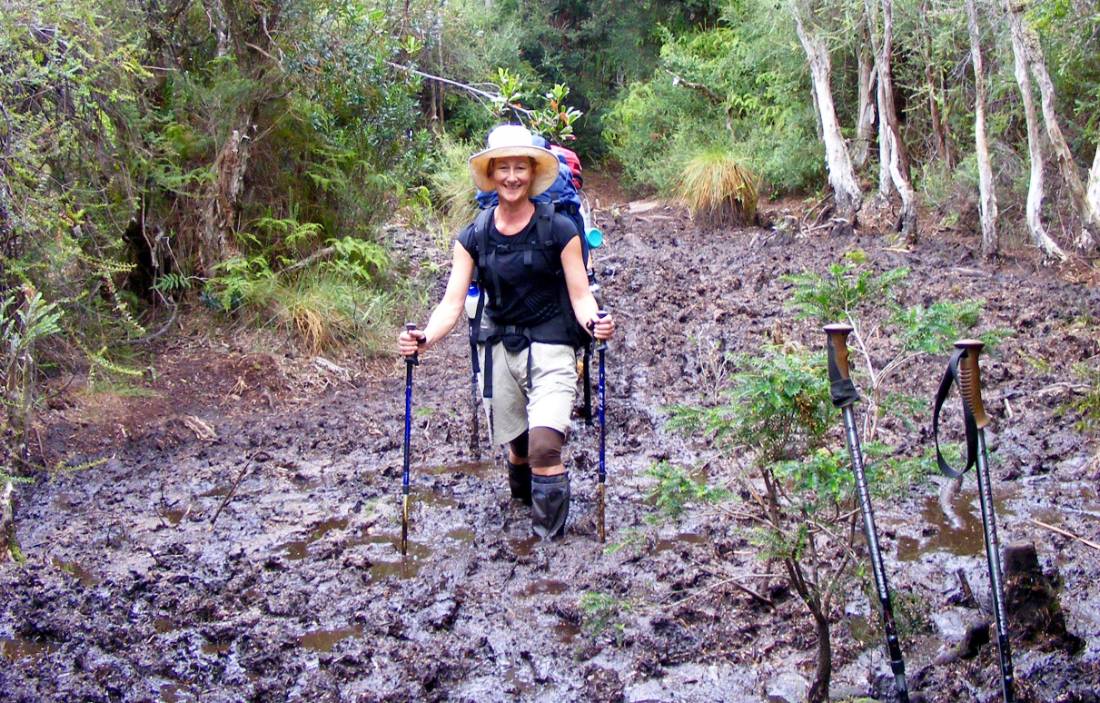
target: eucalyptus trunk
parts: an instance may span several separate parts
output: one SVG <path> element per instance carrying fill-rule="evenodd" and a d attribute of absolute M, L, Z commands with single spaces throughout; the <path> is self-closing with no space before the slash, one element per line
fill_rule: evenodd
<path fill-rule="evenodd" d="M 998 211 L 985 125 L 986 100 L 985 77 L 981 52 L 977 13 L 973 0 L 966 0 L 965 5 L 967 13 L 971 55 L 975 80 L 975 120 L 974 124 L 975 140 L 979 177 L 980 213 L 982 233 L 982 252 L 987 257 L 993 257 L 999 250 L 999 244 L 996 220 Z"/>
<path fill-rule="evenodd" d="M 875 126 L 875 99 L 874 58 L 865 41 L 859 50 L 858 63 L 858 103 L 855 136 L 852 147 L 852 160 L 853 166 L 857 171 L 865 166 L 870 153 L 870 148 Z M 866 36 L 866 29 L 864 25 L 864 36 Z"/>
<path fill-rule="evenodd" d="M 831 71 L 831 62 L 827 46 L 822 38 L 807 26 L 800 2 L 795 0 L 791 5 L 798 35 L 809 62 L 814 96 L 818 110 L 822 135 L 825 145 L 829 182 L 834 192 L 837 215 L 850 225 L 854 225 L 855 217 L 861 203 L 861 193 L 843 135 L 840 128 L 830 87 Z"/>
<path fill-rule="evenodd" d="M 1028 141 L 1030 179 L 1025 212 L 1027 227 L 1033 243 L 1048 256 L 1060 260 L 1066 260 L 1066 254 L 1046 232 L 1041 216 L 1042 204 L 1045 197 L 1044 172 L 1044 161 L 1037 113 L 1034 102 L 1033 89 L 1027 64 L 1026 55 L 1018 28 L 1018 19 L 1014 18 L 1010 4 L 1012 0 L 1006 0 L 1009 14 L 1014 63 L 1014 72 L 1024 107 Z"/>
<path fill-rule="evenodd" d="M 1038 85 L 1040 93 L 1040 103 L 1047 136 L 1051 144 L 1060 173 L 1069 191 L 1073 205 L 1082 221 L 1082 230 L 1077 243 L 1080 248 L 1091 251 L 1100 244 L 1100 211 L 1092 205 L 1078 171 L 1077 165 L 1062 132 L 1055 108 L 1055 96 L 1053 83 L 1047 70 L 1042 50 L 1035 32 L 1025 24 L 1022 14 L 1025 8 L 1023 3 L 1006 0 L 1015 46 L 1017 41 L 1023 50 L 1026 62 Z"/>

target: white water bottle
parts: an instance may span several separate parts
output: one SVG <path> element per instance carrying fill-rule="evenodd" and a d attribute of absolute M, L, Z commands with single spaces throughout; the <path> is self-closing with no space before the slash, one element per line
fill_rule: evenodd
<path fill-rule="evenodd" d="M 478 304 L 480 298 L 481 292 L 477 282 L 471 282 L 468 291 L 465 302 L 465 310 L 469 319 L 474 319 L 476 315 Z"/>

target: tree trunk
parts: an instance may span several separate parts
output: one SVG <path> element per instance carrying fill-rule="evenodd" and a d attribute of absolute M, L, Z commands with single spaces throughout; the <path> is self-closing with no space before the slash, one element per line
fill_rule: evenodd
<path fill-rule="evenodd" d="M 228 18 L 222 0 L 203 0 L 203 7 L 208 19 L 209 26 L 216 39 L 216 56 L 221 59 L 231 52 L 231 39 Z"/>
<path fill-rule="evenodd" d="M 1100 143 L 1098 143 L 1095 153 L 1093 165 L 1090 171 L 1088 190 L 1088 199 L 1094 209 L 1100 211 Z"/>
<path fill-rule="evenodd" d="M 971 53 L 975 80 L 975 141 L 979 175 L 980 211 L 982 234 L 982 251 L 984 256 L 991 257 L 998 253 L 999 245 L 996 222 L 998 212 L 985 126 L 986 92 L 977 15 L 974 0 L 964 0 L 967 13 Z"/>
<path fill-rule="evenodd" d="M 874 92 L 876 83 L 874 77 L 874 58 L 868 47 L 867 42 L 863 42 L 858 57 L 858 103 L 856 129 L 852 149 L 852 161 L 854 169 L 859 170 L 865 166 L 870 152 L 870 145 L 875 125 L 875 105 Z M 866 25 L 864 25 L 864 36 L 866 36 Z"/>
<path fill-rule="evenodd" d="M 0 562 L 6 561 L 12 554 L 12 550 L 16 543 L 15 536 L 13 512 L 11 498 L 13 491 L 13 483 L 8 479 L 4 484 L 0 497 Z"/>
<path fill-rule="evenodd" d="M 808 703 L 824 703 L 829 700 L 829 692 L 832 666 L 831 655 L 830 627 L 825 614 L 811 608 L 813 615 L 817 637 L 817 655 L 815 676 L 807 696 Z"/>
<path fill-rule="evenodd" d="M 942 91 L 933 65 L 931 47 L 927 32 L 921 32 L 921 51 L 922 59 L 925 65 L 925 79 L 928 97 L 930 120 L 936 155 L 943 160 L 946 168 L 950 170 L 954 168 L 954 161 L 951 153 L 948 129 L 940 109 L 940 102 L 939 97 Z M 929 12 L 927 0 L 923 0 L 920 9 L 920 16 L 927 17 Z"/>
<path fill-rule="evenodd" d="M 1030 170 L 1029 188 L 1026 204 L 1026 221 L 1033 243 L 1048 256 L 1062 260 L 1066 260 L 1066 254 L 1046 232 L 1041 219 L 1042 202 L 1045 197 L 1044 176 L 1044 159 L 1041 146 L 1037 115 L 1034 103 L 1033 92 L 1024 49 L 1021 43 L 1020 33 L 1017 29 L 1018 22 L 1013 15 L 1009 3 L 1013 0 L 1006 0 L 1009 14 L 1014 62 L 1014 71 L 1024 107 L 1028 139 Z"/>
<path fill-rule="evenodd" d="M 915 243 L 917 234 L 917 223 L 915 195 L 909 179 L 908 161 L 900 138 L 896 109 L 893 99 L 892 66 L 892 46 L 893 12 L 892 0 L 881 0 L 883 15 L 882 37 L 878 36 L 878 8 L 873 0 L 865 0 L 865 13 L 869 21 L 871 43 L 875 51 L 878 83 L 877 93 L 879 121 L 879 196 L 885 199 L 896 189 L 901 199 L 902 205 L 898 228 L 907 242 Z"/>
<path fill-rule="evenodd" d="M 1070 193 L 1072 202 L 1082 222 L 1083 229 L 1078 240 L 1078 246 L 1091 252 L 1100 242 L 1100 212 L 1092 207 L 1071 152 L 1062 133 L 1055 109 L 1054 87 L 1049 75 L 1038 39 L 1033 30 L 1026 26 L 1021 15 L 1024 9 L 1022 3 L 1006 0 L 1013 32 L 1019 35 L 1019 43 L 1024 50 L 1027 63 L 1039 86 L 1042 112 L 1047 135 L 1053 149 L 1060 173 Z"/>
<path fill-rule="evenodd" d="M 797 32 L 810 64 L 812 85 L 819 113 L 823 139 L 825 143 L 827 166 L 830 184 L 833 189 L 838 216 L 854 226 L 855 217 L 860 205 L 861 193 L 837 118 L 830 85 L 831 63 L 827 47 L 821 37 L 805 26 L 799 0 L 790 3 L 796 23 Z"/>
<path fill-rule="evenodd" d="M 225 258 L 231 247 L 231 240 L 239 204 L 239 198 L 248 161 L 250 140 L 244 138 L 251 133 L 251 119 L 245 119 L 240 129 L 234 129 L 229 138 L 220 150 L 214 162 L 214 181 L 208 186 L 193 251 L 187 253 L 194 255 L 197 270 L 205 275 L 211 274 L 214 266 Z"/>

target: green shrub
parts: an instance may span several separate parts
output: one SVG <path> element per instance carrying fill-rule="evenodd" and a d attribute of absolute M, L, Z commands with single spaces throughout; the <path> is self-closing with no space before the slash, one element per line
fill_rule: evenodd
<path fill-rule="evenodd" d="M 680 519 L 690 503 L 712 503 L 726 499 L 729 493 L 723 489 L 710 486 L 704 481 L 692 479 L 683 468 L 674 466 L 663 460 L 644 471 L 647 477 L 655 479 L 657 483 L 648 491 L 647 498 L 658 511 L 652 522 L 662 522 Z"/>

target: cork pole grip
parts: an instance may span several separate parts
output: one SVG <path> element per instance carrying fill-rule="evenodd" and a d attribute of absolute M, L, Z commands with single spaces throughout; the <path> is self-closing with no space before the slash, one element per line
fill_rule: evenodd
<path fill-rule="evenodd" d="M 989 424 L 989 418 L 985 411 L 982 399 L 979 360 L 980 353 L 984 345 L 980 340 L 972 339 L 964 339 L 956 342 L 954 346 L 958 349 L 962 349 L 966 351 L 959 361 L 958 378 L 960 391 L 963 401 L 970 410 L 978 427 L 983 428 Z"/>
<path fill-rule="evenodd" d="M 837 378 L 830 378 L 831 381 L 846 380 L 850 378 L 847 338 L 854 328 L 841 322 L 824 326 L 832 353 L 835 369 L 830 368 L 830 375 L 837 374 Z"/>

